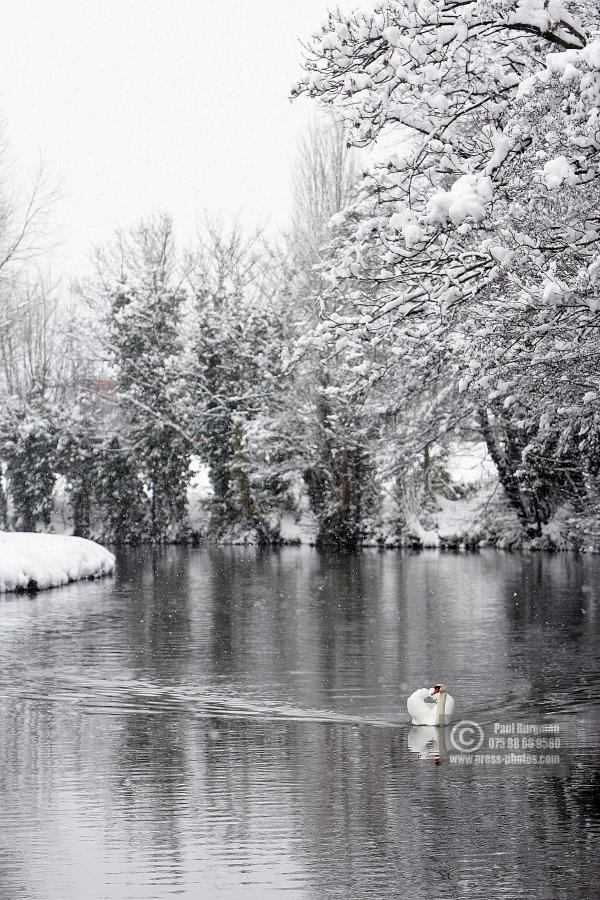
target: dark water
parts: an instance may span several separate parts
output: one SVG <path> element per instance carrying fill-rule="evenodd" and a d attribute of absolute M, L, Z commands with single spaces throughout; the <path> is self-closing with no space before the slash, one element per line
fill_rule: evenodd
<path fill-rule="evenodd" d="M 599 879 L 600 791 L 597 748 L 600 737 L 599 560 L 557 556 L 401 554 L 368 552 L 357 558 L 327 558 L 307 549 L 258 554 L 249 550 L 200 551 L 171 549 L 154 558 L 147 550 L 122 555 L 116 579 L 85 583 L 37 595 L 0 598 L 0 899 L 77 900 L 186 897 L 403 898 L 434 900 L 441 898 L 590 898 Z M 442 679 L 448 682 L 462 717 L 482 722 L 555 722 L 562 728 L 561 766 L 455 766 L 427 729 L 410 728 L 404 706 L 408 692 Z"/>

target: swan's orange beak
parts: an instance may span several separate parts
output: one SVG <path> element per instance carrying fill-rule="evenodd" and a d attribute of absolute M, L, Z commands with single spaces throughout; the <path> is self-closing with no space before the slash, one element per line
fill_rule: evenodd
<path fill-rule="evenodd" d="M 441 686 L 437 685 L 433 687 L 432 691 L 432 695 L 438 694 L 440 691 L 440 687 Z"/>

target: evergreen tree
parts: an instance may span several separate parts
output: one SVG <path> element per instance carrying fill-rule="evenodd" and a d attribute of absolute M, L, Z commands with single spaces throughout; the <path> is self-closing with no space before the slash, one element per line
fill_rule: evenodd
<path fill-rule="evenodd" d="M 253 453 L 249 449 L 248 436 L 262 411 L 268 408 L 274 395 L 280 388 L 281 325 L 276 311 L 277 283 L 272 280 L 269 251 L 257 237 L 246 240 L 238 229 L 225 236 L 214 228 L 209 228 L 205 243 L 196 254 L 191 278 L 195 296 L 193 326 L 190 337 L 188 380 L 195 415 L 194 432 L 198 453 L 209 468 L 209 475 L 214 494 L 211 501 L 211 531 L 219 537 L 234 531 L 253 531 L 259 543 L 268 543 L 276 539 L 271 512 L 285 489 L 277 477 L 259 475 Z"/>
<path fill-rule="evenodd" d="M 61 414 L 57 423 L 57 469 L 64 478 L 72 517 L 73 535 L 89 539 L 92 529 L 92 502 L 100 477 L 99 464 L 100 460 L 99 447 L 101 437 L 96 415 L 88 395 L 81 395 L 71 409 Z"/>
<path fill-rule="evenodd" d="M 103 541 L 119 544 L 138 544 L 147 538 L 147 496 L 135 454 L 119 435 L 113 432 L 108 435 L 97 448 L 97 456 L 95 465 L 97 476 L 94 487 L 95 496 L 100 512 L 100 536 Z"/>
<path fill-rule="evenodd" d="M 53 503 L 53 490 L 56 479 L 56 452 L 57 436 L 53 412 L 39 400 L 31 402 L 26 408 L 10 408 L 4 413 L 3 436 L 0 454 L 4 461 L 8 492 L 12 503 L 13 515 L 12 523 L 16 530 L 32 532 L 40 525 L 45 528 L 49 528 Z"/>
<path fill-rule="evenodd" d="M 186 490 L 190 476 L 190 438 L 186 430 L 189 415 L 182 372 L 181 315 L 186 294 L 175 281 L 175 254 L 170 219 L 162 217 L 149 224 L 143 224 L 118 244 L 121 270 L 117 279 L 109 287 L 108 339 L 111 357 L 116 369 L 116 399 L 119 410 L 118 438 L 103 449 L 105 462 L 117 461 L 115 471 L 110 465 L 104 479 L 103 499 L 106 504 L 117 485 L 128 486 L 127 492 L 133 501 L 130 524 L 136 532 L 138 515 L 134 471 L 139 475 L 146 494 L 145 534 L 154 542 L 185 539 L 187 532 L 187 507 Z M 115 511 L 118 534 L 132 531 L 121 516 L 125 511 L 119 501 Z"/>

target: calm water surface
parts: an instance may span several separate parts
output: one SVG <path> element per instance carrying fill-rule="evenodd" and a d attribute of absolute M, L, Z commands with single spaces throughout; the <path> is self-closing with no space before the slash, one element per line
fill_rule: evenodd
<path fill-rule="evenodd" d="M 78 900 L 187 897 L 394 898 L 537 898 L 553 900 L 593 897 L 600 875 L 600 781 L 598 768 L 600 663 L 599 622 L 600 560 L 553 556 L 364 553 L 357 558 L 334 558 L 295 548 L 261 554 L 243 548 L 207 551 L 171 548 L 157 556 L 144 549 L 121 554 L 116 578 L 28 596 L 0 598 L 0 899 Z M 559 722 L 562 742 L 560 767 L 456 766 L 428 730 L 410 727 L 404 705 L 408 692 L 437 680 L 447 680 L 462 717 L 482 722 Z"/>

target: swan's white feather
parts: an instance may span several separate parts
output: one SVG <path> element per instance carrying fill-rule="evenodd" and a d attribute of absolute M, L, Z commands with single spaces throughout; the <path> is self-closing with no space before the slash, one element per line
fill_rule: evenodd
<path fill-rule="evenodd" d="M 432 726 L 436 725 L 437 702 L 426 702 L 426 698 L 431 698 L 431 693 L 429 688 L 420 688 L 413 692 L 409 697 L 407 701 L 407 710 L 412 719 L 412 725 L 425 725 Z M 445 720 L 447 724 L 452 718 L 454 713 L 455 705 L 453 698 L 448 694 L 446 695 Z"/>
<path fill-rule="evenodd" d="M 425 698 L 430 696 L 430 690 L 426 688 L 421 688 L 414 691 L 407 699 L 407 710 L 412 719 L 412 724 L 433 724 L 435 717 L 435 704 L 426 704 Z M 422 717 L 428 710 L 428 706 L 433 713 L 433 720 L 431 723 L 422 721 Z"/>

